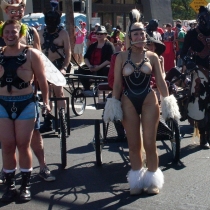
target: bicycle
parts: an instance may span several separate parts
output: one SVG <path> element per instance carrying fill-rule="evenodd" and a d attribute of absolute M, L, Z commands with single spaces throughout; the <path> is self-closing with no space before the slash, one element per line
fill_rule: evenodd
<path fill-rule="evenodd" d="M 86 75 L 78 74 L 69 74 L 67 75 L 66 76 L 67 84 L 69 89 L 65 88 L 64 88 L 71 96 L 71 104 L 73 113 L 77 116 L 79 116 L 83 114 L 85 110 L 86 106 L 86 98 L 89 97 L 93 97 L 95 106 L 96 108 L 97 104 L 96 100 L 98 91 L 97 84 L 107 81 L 107 77 L 105 76 Z M 86 78 L 90 79 L 93 84 L 92 86 L 93 96 L 87 96 L 85 95 L 82 87 L 81 86 L 80 79 L 82 78 Z"/>
<path fill-rule="evenodd" d="M 57 106 L 57 101 L 61 100 L 65 100 L 66 102 L 67 107 L 70 107 L 69 106 L 69 98 L 67 97 L 63 97 L 65 98 L 50 98 L 50 102 L 51 101 L 55 102 L 54 111 L 54 115 L 51 115 L 51 116 L 54 121 L 54 127 L 55 133 L 58 133 L 58 136 L 60 140 L 61 161 L 61 165 L 63 169 L 66 167 L 67 163 L 67 159 L 66 150 L 67 150 L 66 143 L 66 139 L 70 134 L 70 125 L 69 120 L 65 120 L 67 119 L 65 118 L 70 119 L 69 114 L 69 109 L 67 108 L 67 112 L 65 115 L 65 109 L 63 108 L 60 109 L 58 113 Z M 39 102 L 40 107 L 42 107 L 42 106 Z M 43 117 L 45 114 L 47 113 L 43 113 Z M 39 101 L 41 101 L 40 99 Z M 59 119 L 58 117 L 59 115 Z"/>

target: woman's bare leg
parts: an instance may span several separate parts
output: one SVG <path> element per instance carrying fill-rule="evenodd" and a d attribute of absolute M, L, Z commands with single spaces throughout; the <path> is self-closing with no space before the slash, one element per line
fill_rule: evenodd
<path fill-rule="evenodd" d="M 143 131 L 143 138 L 144 146 L 146 153 L 146 155 L 148 170 L 153 172 L 157 170 L 158 166 L 158 158 L 156 144 L 156 140 L 157 128 L 159 120 L 159 108 L 158 101 L 156 97 L 154 92 L 152 90 L 147 96 L 143 104 L 142 110 L 142 114 L 141 118 Z"/>
<path fill-rule="evenodd" d="M 138 170 L 143 167 L 142 166 L 141 146 L 140 133 L 140 118 L 132 104 L 130 100 L 125 96 L 123 96 L 122 99 L 123 119 L 123 125 L 126 131 L 126 135 L 128 140 L 129 152 L 130 161 L 132 170 Z"/>

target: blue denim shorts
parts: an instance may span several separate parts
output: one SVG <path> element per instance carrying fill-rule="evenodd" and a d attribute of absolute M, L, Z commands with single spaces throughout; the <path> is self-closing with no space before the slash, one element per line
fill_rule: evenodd
<path fill-rule="evenodd" d="M 21 112 L 19 116 L 16 119 L 20 120 L 33 119 L 37 118 L 37 112 L 36 103 L 34 102 L 30 102 Z M 31 94 L 19 96 L 0 96 L 0 99 L 6 102 L 12 103 L 15 102 L 19 102 L 24 101 L 33 97 L 33 93 L 31 93 Z M 0 103 L 0 118 L 9 118 L 9 114 L 8 113 L 4 106 Z"/>

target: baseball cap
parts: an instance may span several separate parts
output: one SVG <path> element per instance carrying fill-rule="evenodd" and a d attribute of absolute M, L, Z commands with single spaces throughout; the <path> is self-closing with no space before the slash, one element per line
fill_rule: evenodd
<path fill-rule="evenodd" d="M 103 25 L 99 26 L 96 32 L 99 33 L 103 34 L 107 34 L 107 32 L 105 26 L 101 26 Z"/>
<path fill-rule="evenodd" d="M 96 23 L 95 26 L 100 26 L 100 24 L 98 23 Z"/>

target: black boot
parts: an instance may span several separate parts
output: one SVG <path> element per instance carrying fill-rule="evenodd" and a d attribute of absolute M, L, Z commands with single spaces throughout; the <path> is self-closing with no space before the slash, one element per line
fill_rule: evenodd
<path fill-rule="evenodd" d="M 2 202 L 10 202 L 14 201 L 14 199 L 17 193 L 15 186 L 15 180 L 14 175 L 15 177 L 15 171 L 11 173 L 5 173 L 6 179 L 6 183 L 7 187 L 6 192 L 3 194 L 2 198 Z"/>
<path fill-rule="evenodd" d="M 47 114 L 44 118 L 44 122 L 42 126 L 40 126 L 40 131 L 39 129 L 40 133 L 42 133 L 49 132 L 53 130 L 52 125 L 52 116 L 49 114 Z"/>
<path fill-rule="evenodd" d="M 19 197 L 20 201 L 27 201 L 31 200 L 30 184 L 30 180 L 31 172 L 21 172 L 22 177 L 22 181 L 20 189 L 20 193 Z"/>
<path fill-rule="evenodd" d="M 203 149 L 210 149 L 210 146 L 207 140 L 207 135 L 205 134 L 200 134 L 200 147 Z"/>

